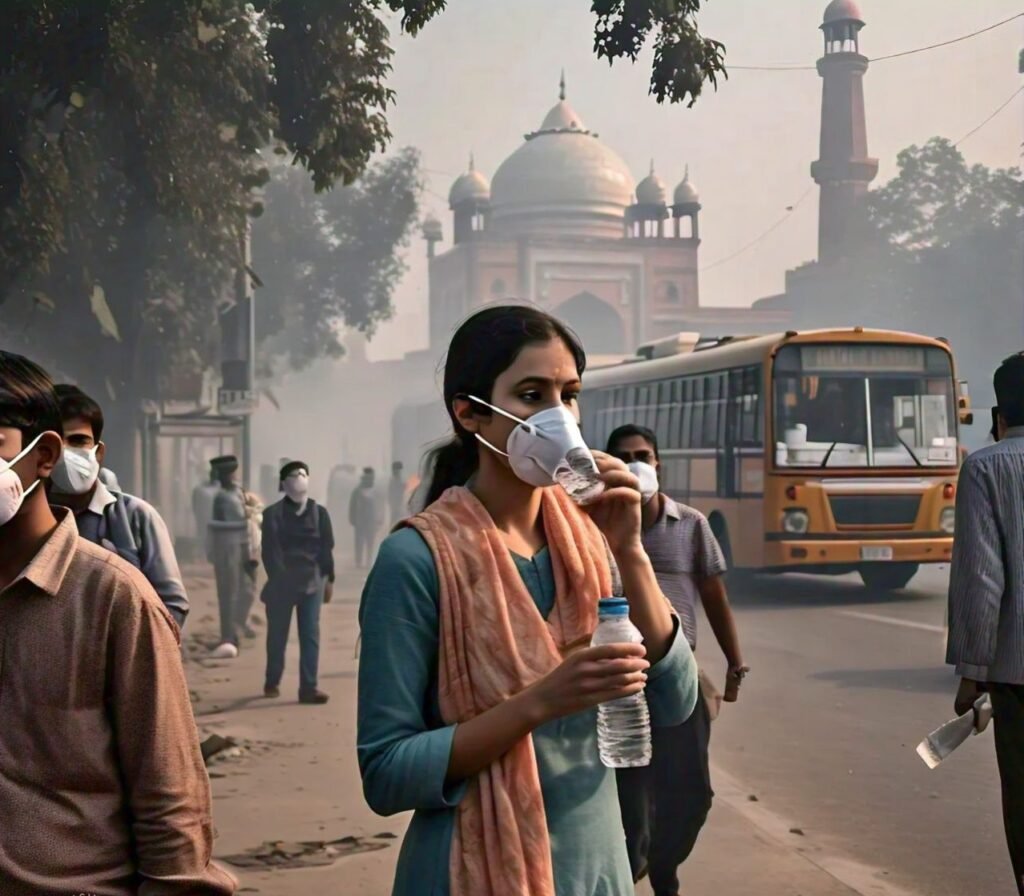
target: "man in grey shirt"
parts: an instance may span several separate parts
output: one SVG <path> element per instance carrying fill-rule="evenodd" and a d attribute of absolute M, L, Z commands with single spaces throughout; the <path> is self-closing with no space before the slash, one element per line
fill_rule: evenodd
<path fill-rule="evenodd" d="M 994 384 L 998 403 L 997 442 L 972 453 L 963 464 L 958 483 L 954 543 L 949 590 L 949 636 L 946 661 L 954 665 L 962 679 L 955 702 L 957 713 L 967 713 L 980 693 L 988 690 L 993 704 L 996 749 L 1001 781 L 1006 834 L 1019 894 L 1024 895 L 1024 351 L 1005 360 L 995 373 Z"/>
<path fill-rule="evenodd" d="M 77 528 L 82 537 L 119 555 L 142 572 L 180 628 L 184 625 L 189 605 L 172 540 L 166 524 L 155 508 L 140 498 L 106 487 L 100 475 L 106 445 L 102 442 L 104 418 L 100 405 L 74 385 L 61 384 L 54 387 L 61 413 L 65 449 L 49 481 L 49 499 L 51 504 L 69 508 L 75 516 Z"/>
<path fill-rule="evenodd" d="M 655 896 L 679 896 L 678 869 L 692 852 L 713 802 L 708 753 L 712 714 L 707 704 L 717 702 L 707 679 L 702 675 L 702 697 L 689 720 L 678 726 L 652 729 L 652 757 L 650 766 L 617 770 L 617 785 L 630 862 L 635 881 L 648 874 Z M 647 473 L 652 481 L 647 492 L 642 478 L 642 541 L 660 586 L 675 611 L 691 648 L 697 647 L 697 605 L 700 601 L 727 663 L 725 701 L 734 702 L 748 668 L 743 662 L 736 625 L 724 586 L 725 559 L 706 517 L 694 508 L 678 503 L 659 491 L 656 480 L 659 461 L 656 434 L 643 426 L 628 424 L 615 430 L 608 439 L 607 452 L 628 464 L 648 465 Z"/>
<path fill-rule="evenodd" d="M 211 466 L 216 472 L 221 487 L 214 497 L 211 520 L 209 524 L 211 561 L 214 565 L 221 629 L 220 642 L 211 653 L 212 658 L 229 659 L 237 657 L 242 633 L 251 638 L 256 634 L 248 627 L 249 612 L 255 599 L 255 579 L 258 563 L 254 558 L 254 548 L 251 522 L 250 497 L 239 484 L 239 462 L 235 456 L 228 455 L 211 459 Z"/>

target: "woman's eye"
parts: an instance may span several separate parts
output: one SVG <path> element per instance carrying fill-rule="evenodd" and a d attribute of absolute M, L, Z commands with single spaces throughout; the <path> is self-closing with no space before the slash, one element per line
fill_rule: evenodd
<path fill-rule="evenodd" d="M 579 400 L 579 393 L 572 393 L 563 396 L 563 402 L 567 404 L 571 404 Z"/>
<path fill-rule="evenodd" d="M 540 393 L 536 391 L 529 391 L 520 394 L 520 399 L 526 402 L 530 402 L 539 401 L 541 398 Z"/>

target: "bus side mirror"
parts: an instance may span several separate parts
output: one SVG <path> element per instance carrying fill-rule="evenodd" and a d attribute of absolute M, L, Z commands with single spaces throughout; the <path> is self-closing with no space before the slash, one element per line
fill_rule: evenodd
<path fill-rule="evenodd" d="M 963 425 L 972 425 L 974 421 L 974 417 L 973 413 L 970 409 L 970 401 L 968 381 L 964 380 L 957 381 L 958 391 L 958 402 L 957 402 L 959 422 Z"/>

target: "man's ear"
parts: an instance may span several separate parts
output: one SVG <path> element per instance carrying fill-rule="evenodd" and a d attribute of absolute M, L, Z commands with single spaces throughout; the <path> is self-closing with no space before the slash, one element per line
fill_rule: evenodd
<path fill-rule="evenodd" d="M 53 431 L 48 431 L 42 435 L 36 445 L 35 450 L 37 459 L 36 474 L 38 478 L 49 478 L 63 451 L 63 439 L 61 435 Z"/>
<path fill-rule="evenodd" d="M 101 467 L 102 466 L 105 458 L 106 450 L 106 446 L 104 442 L 100 441 L 97 445 L 96 456 L 97 461 Z"/>

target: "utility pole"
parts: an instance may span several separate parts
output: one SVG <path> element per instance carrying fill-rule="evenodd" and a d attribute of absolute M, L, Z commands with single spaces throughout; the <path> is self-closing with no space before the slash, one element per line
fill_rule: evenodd
<path fill-rule="evenodd" d="M 255 312 L 255 295 L 251 272 L 251 225 L 247 215 L 241 237 L 240 260 L 234 283 L 234 303 L 220 314 L 222 349 L 222 383 L 218 395 L 218 408 L 221 415 L 241 417 L 242 437 L 241 464 L 244 488 L 251 489 L 255 480 L 252 468 L 253 453 L 252 448 L 251 416 L 258 404 L 255 369 L 256 357 Z"/>

